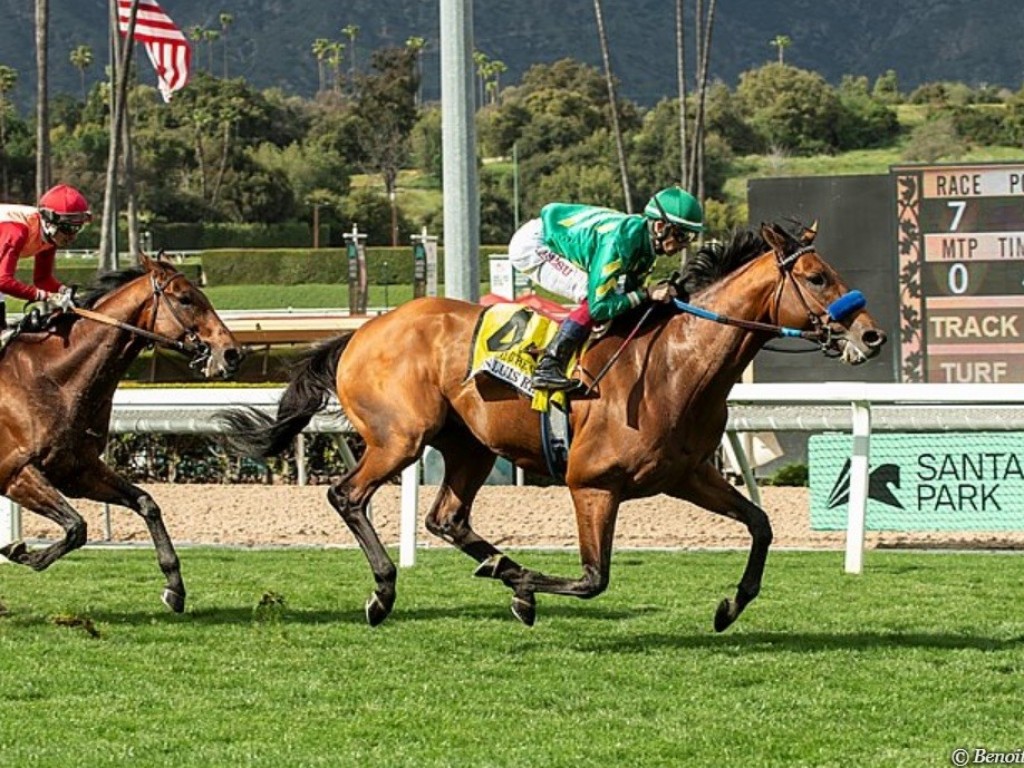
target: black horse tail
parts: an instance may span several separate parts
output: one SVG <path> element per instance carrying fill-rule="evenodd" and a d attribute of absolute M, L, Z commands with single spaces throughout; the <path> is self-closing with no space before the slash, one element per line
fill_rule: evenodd
<path fill-rule="evenodd" d="M 280 400 L 275 418 L 252 406 L 219 412 L 215 417 L 225 430 L 224 441 L 229 448 L 252 458 L 263 458 L 278 454 L 290 445 L 291 441 L 308 425 L 314 415 L 326 407 L 335 388 L 335 378 L 340 357 L 352 337 L 352 333 L 347 333 L 319 344 L 303 355 L 293 368 L 289 384 Z"/>

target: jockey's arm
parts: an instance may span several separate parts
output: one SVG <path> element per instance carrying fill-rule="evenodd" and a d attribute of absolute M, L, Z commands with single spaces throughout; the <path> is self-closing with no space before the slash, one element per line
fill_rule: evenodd
<path fill-rule="evenodd" d="M 595 252 L 589 271 L 588 300 L 590 315 L 596 323 L 604 323 L 633 307 L 638 306 L 647 299 L 647 293 L 643 288 L 619 294 L 616 290 L 620 276 L 627 273 L 624 259 L 615 247 L 609 244 Z"/>
<path fill-rule="evenodd" d="M 57 294 L 64 286 L 56 278 L 54 273 L 56 256 L 56 248 L 50 248 L 38 253 L 35 259 L 33 274 L 33 282 L 36 287 L 50 294 Z M 43 296 L 39 298 L 47 298 Z"/>
<path fill-rule="evenodd" d="M 15 277 L 20 253 L 26 239 L 27 231 L 21 226 L 12 222 L 6 222 L 0 225 L 0 294 L 8 295 L 26 301 L 38 300 L 46 297 L 44 290 L 24 284 Z"/>

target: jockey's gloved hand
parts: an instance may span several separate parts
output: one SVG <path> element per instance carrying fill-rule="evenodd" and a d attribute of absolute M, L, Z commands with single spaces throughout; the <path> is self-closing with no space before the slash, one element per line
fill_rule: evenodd
<path fill-rule="evenodd" d="M 73 288 L 67 286 L 63 286 L 58 292 L 46 292 L 42 301 L 42 314 L 49 314 L 69 311 L 74 307 L 73 294 Z"/>
<path fill-rule="evenodd" d="M 57 298 L 62 311 L 69 311 L 75 307 L 74 299 L 75 287 L 76 286 L 62 285 L 57 294 Z"/>
<path fill-rule="evenodd" d="M 654 302 L 663 303 L 668 303 L 678 295 L 674 285 L 670 282 L 661 282 L 652 287 L 646 289 L 649 299 Z"/>

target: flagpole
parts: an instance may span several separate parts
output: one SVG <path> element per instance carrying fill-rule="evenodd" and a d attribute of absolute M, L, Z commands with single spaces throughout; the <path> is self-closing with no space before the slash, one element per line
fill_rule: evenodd
<path fill-rule="evenodd" d="M 113 150 L 108 148 L 108 162 L 104 196 L 99 249 L 98 272 L 115 269 L 117 264 L 117 247 L 116 214 L 112 216 L 116 208 L 115 193 L 111 179 L 110 158 Z M 110 121 L 108 132 L 108 139 L 112 149 L 117 139 L 114 124 L 114 105 L 117 77 L 117 0 L 108 0 L 108 31 L 109 83 L 108 94 Z"/>
<path fill-rule="evenodd" d="M 118 46 L 118 19 L 117 0 L 110 0 L 110 8 L 112 49 L 117 52 L 112 70 L 111 85 L 111 124 L 104 204 L 104 227 L 107 231 L 106 238 L 101 230 L 100 259 L 100 269 L 118 269 L 116 186 L 117 182 L 117 168 L 126 107 L 128 58 L 133 47 L 139 0 L 132 0 L 125 39 L 122 46 Z"/>

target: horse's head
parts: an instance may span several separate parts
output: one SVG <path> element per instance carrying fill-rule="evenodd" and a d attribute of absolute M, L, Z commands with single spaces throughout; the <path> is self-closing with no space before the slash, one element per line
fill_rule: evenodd
<path fill-rule="evenodd" d="M 777 324 L 817 332 L 817 338 L 824 351 L 839 355 L 845 363 L 856 365 L 878 355 L 886 340 L 886 334 L 865 309 L 863 296 L 858 291 L 851 291 L 836 270 L 823 259 L 815 246 L 816 226 L 804 227 L 799 236 L 790 235 L 777 224 L 764 224 L 761 229 L 762 239 L 770 246 L 780 277 L 774 297 L 773 321 Z"/>
<path fill-rule="evenodd" d="M 152 290 L 151 305 L 143 325 L 154 333 L 182 344 L 184 352 L 193 356 L 192 366 L 208 378 L 217 376 L 228 377 L 236 373 L 243 356 L 242 350 L 205 295 L 171 264 L 159 258 L 153 259 L 141 254 L 138 260 L 148 275 Z"/>

